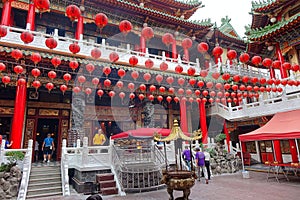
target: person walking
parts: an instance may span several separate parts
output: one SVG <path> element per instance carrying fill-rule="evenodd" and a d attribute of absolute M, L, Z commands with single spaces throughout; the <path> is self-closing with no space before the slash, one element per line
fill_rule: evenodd
<path fill-rule="evenodd" d="M 205 166 L 207 171 L 208 179 L 209 181 L 211 176 L 210 167 L 210 155 L 208 151 L 207 153 L 207 148 L 204 149 L 205 161 Z"/>
<path fill-rule="evenodd" d="M 189 146 L 186 146 L 184 151 L 182 153 L 182 158 L 184 159 L 187 166 L 190 171 L 191 169 L 191 158 L 192 160 L 191 152 L 188 147 Z"/>
<path fill-rule="evenodd" d="M 50 162 L 51 158 L 52 152 L 54 149 L 54 145 L 53 138 L 51 138 L 51 134 L 49 133 L 48 133 L 46 138 L 44 140 L 42 146 L 42 150 L 44 153 L 44 162 Z"/>
<path fill-rule="evenodd" d="M 204 153 L 200 151 L 200 148 L 196 148 L 196 152 L 195 159 L 198 175 L 199 180 L 200 182 L 201 171 L 203 171 L 206 182 L 207 185 L 208 183 L 208 178 L 207 171 L 205 165 L 205 157 Z"/>
<path fill-rule="evenodd" d="M 35 158 L 35 162 L 38 162 L 39 152 L 39 143 L 36 139 L 35 144 L 34 150 Z"/>
<path fill-rule="evenodd" d="M 12 140 L 10 143 L 6 135 L 3 135 L 3 139 L 5 140 L 5 147 L 3 148 L 8 149 L 12 146 L 13 142 Z"/>

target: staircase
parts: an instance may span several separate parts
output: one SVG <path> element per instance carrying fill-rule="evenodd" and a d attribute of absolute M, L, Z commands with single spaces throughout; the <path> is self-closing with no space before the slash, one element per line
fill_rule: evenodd
<path fill-rule="evenodd" d="M 118 194 L 118 188 L 116 186 L 116 181 L 114 179 L 114 174 L 110 173 L 107 173 L 103 174 L 97 174 L 96 176 L 96 180 L 99 186 L 99 193 L 101 193 L 103 195 L 109 195 Z"/>
<path fill-rule="evenodd" d="M 63 195 L 62 190 L 61 173 L 60 169 L 60 165 L 56 165 L 56 163 L 46 163 L 48 164 L 44 164 L 37 166 L 32 165 L 31 172 L 29 179 L 29 181 L 26 199 L 33 199 L 54 196 L 61 196 Z"/>

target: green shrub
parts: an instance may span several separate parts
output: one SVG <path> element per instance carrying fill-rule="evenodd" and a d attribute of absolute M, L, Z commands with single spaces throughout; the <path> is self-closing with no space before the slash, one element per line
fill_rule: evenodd
<path fill-rule="evenodd" d="M 9 172 L 12 167 L 16 165 L 16 163 L 10 163 L 6 164 L 2 163 L 0 166 L 0 172 Z"/>
<path fill-rule="evenodd" d="M 226 135 L 223 133 L 219 133 L 221 134 L 216 135 L 215 140 L 217 143 L 224 143 L 225 138 L 226 140 Z"/>
<path fill-rule="evenodd" d="M 7 159 L 8 160 L 10 164 L 16 163 L 17 161 L 21 161 L 23 160 L 25 156 L 23 152 L 19 151 L 10 151 L 12 152 L 8 152 L 6 153 Z"/>
<path fill-rule="evenodd" d="M 212 157 L 216 156 L 216 152 L 214 148 L 207 148 L 206 150 L 210 155 Z"/>

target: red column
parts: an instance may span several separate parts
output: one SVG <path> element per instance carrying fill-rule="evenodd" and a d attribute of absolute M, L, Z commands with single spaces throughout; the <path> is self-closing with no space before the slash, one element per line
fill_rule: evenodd
<path fill-rule="evenodd" d="M 181 98 L 180 103 L 180 125 L 183 132 L 188 132 L 187 116 L 186 113 L 186 100 L 185 98 Z"/>
<path fill-rule="evenodd" d="M 274 140 L 273 142 L 274 146 L 275 156 L 277 162 L 279 163 L 283 163 L 282 154 L 280 144 L 280 140 Z"/>
<path fill-rule="evenodd" d="M 13 141 L 12 148 L 15 149 L 20 149 L 22 145 L 22 138 L 24 119 L 25 115 L 26 97 L 27 90 L 26 86 L 26 82 L 24 79 L 24 82 L 20 81 L 22 79 L 20 79 L 17 84 L 16 95 L 15 101 L 14 112 L 12 127 L 11 139 L 9 140 Z"/>
<path fill-rule="evenodd" d="M 80 15 L 78 19 L 78 21 L 75 35 L 75 39 L 78 40 L 80 39 L 80 35 L 84 34 L 83 33 L 83 17 Z"/>
<path fill-rule="evenodd" d="M 32 2 L 30 5 L 29 3 L 29 8 L 27 18 L 27 25 L 29 22 L 30 26 L 30 30 L 34 31 L 35 29 L 35 6 Z"/>
<path fill-rule="evenodd" d="M 228 152 L 230 152 L 230 135 L 227 128 L 226 123 L 226 119 L 224 122 L 224 128 L 223 126 L 224 132 L 224 133 L 226 136 L 226 143 L 228 148 Z"/>
<path fill-rule="evenodd" d="M 172 44 L 172 57 L 173 59 L 177 59 L 178 57 L 177 51 L 176 40 L 174 40 Z"/>
<path fill-rule="evenodd" d="M 202 133 L 202 142 L 203 144 L 207 144 L 208 142 L 208 135 L 207 130 L 206 117 L 205 102 L 203 101 L 202 100 L 199 104 L 200 120 L 200 125 Z"/>
<path fill-rule="evenodd" d="M 4 1 L 3 3 L 2 14 L 1 25 L 9 26 L 10 25 L 11 9 L 11 1 Z"/>
<path fill-rule="evenodd" d="M 282 53 L 280 49 L 280 47 L 279 43 L 276 43 L 275 47 L 276 49 L 276 54 L 278 59 L 281 63 L 280 70 L 281 77 L 282 79 L 287 78 L 287 70 L 283 68 L 284 59 Z"/>
<path fill-rule="evenodd" d="M 292 158 L 292 162 L 294 163 L 298 163 L 299 162 L 297 152 L 295 139 L 289 139 L 290 149 L 291 154 Z"/>
<path fill-rule="evenodd" d="M 270 72 L 270 77 L 271 79 L 275 79 L 275 71 L 273 67 L 271 67 L 269 68 Z"/>
<path fill-rule="evenodd" d="M 145 53 L 146 53 L 146 41 L 144 37 L 142 36 L 140 36 L 140 52 Z"/>
<path fill-rule="evenodd" d="M 241 142 L 241 145 L 242 153 L 248 152 L 247 151 L 246 143 L 245 142 Z"/>
<path fill-rule="evenodd" d="M 184 56 L 186 61 L 189 62 L 189 50 L 186 48 L 184 48 Z"/>

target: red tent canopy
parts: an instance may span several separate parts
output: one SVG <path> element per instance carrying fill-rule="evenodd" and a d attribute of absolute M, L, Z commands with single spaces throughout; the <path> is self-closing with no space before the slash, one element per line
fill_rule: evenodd
<path fill-rule="evenodd" d="M 300 138 L 300 110 L 293 110 L 295 111 L 291 111 L 279 113 L 275 114 L 271 120 L 266 124 L 258 129 L 251 132 L 245 134 L 239 135 L 239 138 L 241 142 L 249 141 L 262 140 L 288 139 L 291 139 Z"/>

